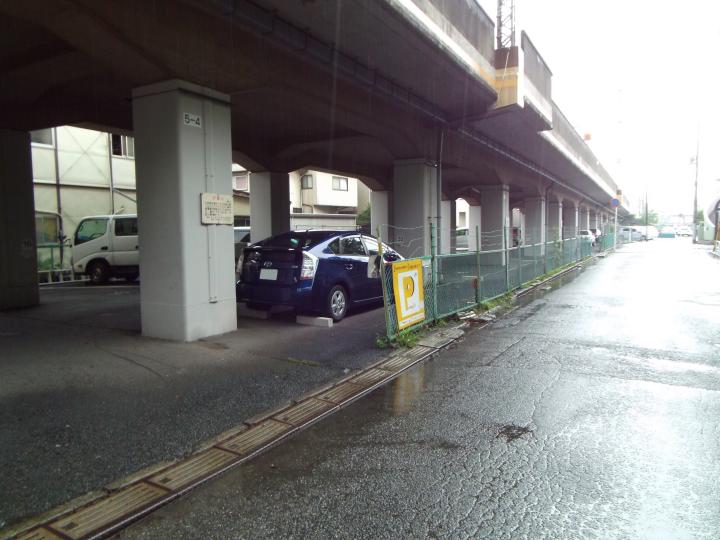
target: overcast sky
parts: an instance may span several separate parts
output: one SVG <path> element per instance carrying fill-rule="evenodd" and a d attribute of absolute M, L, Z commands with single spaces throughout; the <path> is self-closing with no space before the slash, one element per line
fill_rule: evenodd
<path fill-rule="evenodd" d="M 516 0 L 516 29 L 526 31 L 553 72 L 553 98 L 580 134 L 591 133 L 591 148 L 623 190 L 636 202 L 648 190 L 650 207 L 664 213 L 692 213 L 694 166 L 689 163 L 695 154 L 698 135 L 700 142 L 699 177 L 703 198 L 720 188 L 720 140 L 720 3 L 713 0 L 687 0 L 683 2 L 656 0 Z M 494 20 L 497 0 L 477 0 Z"/>

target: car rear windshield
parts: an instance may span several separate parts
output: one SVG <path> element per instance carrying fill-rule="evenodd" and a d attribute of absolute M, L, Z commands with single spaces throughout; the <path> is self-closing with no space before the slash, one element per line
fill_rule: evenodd
<path fill-rule="evenodd" d="M 268 238 L 256 244 L 261 247 L 278 248 L 297 248 L 308 249 L 313 247 L 337 233 L 322 231 L 298 231 L 285 233 Z"/>

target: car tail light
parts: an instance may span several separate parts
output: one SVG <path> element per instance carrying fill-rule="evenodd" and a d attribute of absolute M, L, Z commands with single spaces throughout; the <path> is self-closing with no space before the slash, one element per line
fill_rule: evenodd
<path fill-rule="evenodd" d="M 240 252 L 236 268 L 236 272 L 237 272 L 239 276 L 241 276 L 243 268 L 244 260 L 244 249 Z"/>
<path fill-rule="evenodd" d="M 318 262 L 318 258 L 311 254 L 303 252 L 303 259 L 300 276 L 300 280 L 313 280 L 317 269 Z"/>

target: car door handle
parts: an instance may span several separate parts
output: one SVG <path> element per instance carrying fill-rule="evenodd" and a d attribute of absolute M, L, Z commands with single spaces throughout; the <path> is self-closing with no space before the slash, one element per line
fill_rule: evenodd
<path fill-rule="evenodd" d="M 345 268 L 348 270 L 352 270 L 353 269 L 353 265 L 351 264 L 345 264 Z"/>
<path fill-rule="evenodd" d="M 108 247 L 106 246 L 102 246 L 100 249 L 100 250 L 105 251 L 109 250 L 108 249 Z"/>

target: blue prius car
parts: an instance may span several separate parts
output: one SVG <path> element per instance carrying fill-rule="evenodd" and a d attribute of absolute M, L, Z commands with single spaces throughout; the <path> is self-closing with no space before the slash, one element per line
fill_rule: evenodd
<path fill-rule="evenodd" d="M 353 231 L 322 230 L 288 232 L 268 238 L 245 248 L 238 263 L 239 277 L 236 287 L 237 302 L 247 302 L 249 307 L 264 308 L 274 305 L 291 306 L 302 312 L 321 313 L 339 322 L 346 314 L 349 306 L 382 300 L 382 287 L 378 269 L 378 242 L 376 238 Z M 383 244 L 384 257 L 387 262 L 403 259 L 398 253 Z M 368 264 L 372 257 L 374 269 L 368 270 Z"/>

